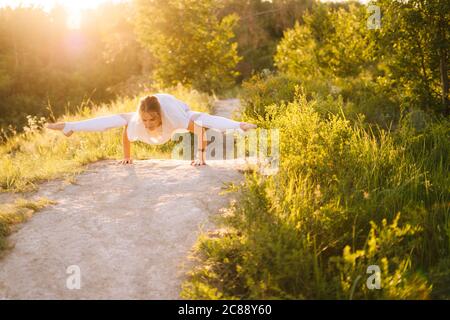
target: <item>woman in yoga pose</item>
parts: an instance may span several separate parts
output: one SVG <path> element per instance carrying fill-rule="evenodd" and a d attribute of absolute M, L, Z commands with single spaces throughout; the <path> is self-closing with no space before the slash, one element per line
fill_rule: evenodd
<path fill-rule="evenodd" d="M 205 129 L 209 128 L 218 130 L 222 132 L 228 129 L 233 129 L 243 132 L 256 128 L 256 125 L 244 122 L 238 122 L 224 117 L 216 116 L 201 112 L 192 111 L 187 104 L 172 95 L 163 93 L 160 93 L 144 97 L 140 101 L 136 112 L 124 113 L 105 116 L 74 122 L 60 122 L 51 124 L 47 124 L 46 128 L 62 131 L 67 137 L 78 131 L 103 131 L 111 128 L 124 127 L 122 139 L 123 143 L 124 159 L 119 162 L 122 164 L 132 164 L 130 142 L 138 140 L 151 144 L 162 144 L 170 140 L 174 132 L 180 130 L 198 133 L 198 158 L 190 163 L 196 166 L 205 165 L 206 151 L 206 146 L 207 142 L 204 137 Z"/>

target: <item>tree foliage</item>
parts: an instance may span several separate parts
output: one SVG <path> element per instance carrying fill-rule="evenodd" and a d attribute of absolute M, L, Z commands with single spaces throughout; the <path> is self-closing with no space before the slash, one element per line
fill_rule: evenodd
<path fill-rule="evenodd" d="M 38 8 L 30 7 L 0 8 L 0 127 L 11 125 L 21 127 L 26 124 L 26 115 L 50 116 L 49 105 L 55 117 L 67 111 L 74 111 L 75 106 L 88 99 L 94 102 L 104 102 L 115 98 L 116 92 L 112 92 L 109 88 L 127 79 L 132 75 L 140 73 L 147 58 L 141 56 L 142 51 L 134 36 L 130 7 L 126 4 L 106 4 L 95 10 L 88 10 L 83 13 L 83 22 L 79 30 L 70 30 L 67 25 L 67 15 L 63 7 L 55 7 L 50 13 Z"/>
<path fill-rule="evenodd" d="M 232 14 L 219 19 L 217 13 L 220 3 L 215 0 L 136 0 L 137 13 L 136 22 L 136 28 L 139 39 L 149 50 L 157 61 L 154 71 L 154 76 L 165 85 L 173 85 L 179 82 L 204 91 L 218 90 L 232 86 L 237 75 L 235 68 L 240 59 L 237 53 L 237 44 L 233 42 L 234 34 L 233 29 L 237 22 L 237 16 Z"/>
<path fill-rule="evenodd" d="M 377 0 L 372 3 L 381 8 L 382 16 L 382 26 L 374 38 L 379 47 L 379 59 L 386 59 L 394 85 L 405 91 L 405 95 L 412 104 L 417 103 L 422 105 L 427 109 L 436 109 L 450 116 L 448 74 L 448 67 L 450 36 L 450 2 L 445 0 L 411 0 L 407 1 L 391 0 Z"/>
<path fill-rule="evenodd" d="M 449 114 L 448 91 L 448 58 L 450 9 L 448 1 L 435 0 L 431 1 L 403 1 L 379 0 L 372 3 L 381 9 L 381 28 L 372 30 L 366 26 L 370 13 L 365 6 L 353 4 L 343 7 L 334 7 L 324 4 L 318 4 L 310 13 L 305 16 L 302 25 L 298 21 L 294 28 L 287 30 L 279 44 L 274 58 L 275 64 L 280 71 L 299 76 L 314 77 L 321 76 L 325 79 L 336 78 L 346 79 L 365 78 L 377 84 L 379 94 L 388 89 L 395 94 L 403 107 L 419 106 L 424 109 Z"/>

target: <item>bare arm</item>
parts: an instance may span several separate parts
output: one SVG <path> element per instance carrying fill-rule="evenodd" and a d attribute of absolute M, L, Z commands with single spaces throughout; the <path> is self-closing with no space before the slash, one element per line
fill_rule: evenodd
<path fill-rule="evenodd" d="M 200 127 L 201 132 L 198 136 L 198 147 L 197 158 L 200 162 L 201 166 L 203 164 L 206 164 L 206 153 L 207 141 L 205 138 L 205 131 L 206 131 L 204 127 Z"/>
<path fill-rule="evenodd" d="M 127 133 L 127 126 L 128 128 L 127 124 L 124 128 L 122 135 L 123 151 L 124 155 L 124 159 L 120 161 L 120 164 L 132 164 L 133 162 L 133 160 L 131 158 L 131 143 L 128 138 Z"/>
<path fill-rule="evenodd" d="M 188 128 L 189 131 L 195 133 L 197 136 L 198 142 L 197 147 L 198 145 L 197 154 L 197 160 L 191 162 L 192 165 L 205 165 L 206 163 L 206 153 L 207 141 L 205 137 L 205 131 L 206 131 L 204 127 L 199 126 L 192 121 L 190 121 Z"/>

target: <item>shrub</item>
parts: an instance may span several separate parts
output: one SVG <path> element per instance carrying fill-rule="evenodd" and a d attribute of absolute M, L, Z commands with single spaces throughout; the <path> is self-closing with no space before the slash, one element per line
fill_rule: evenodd
<path fill-rule="evenodd" d="M 198 253 L 202 263 L 193 273 L 184 290 L 185 297 L 263 299 L 419 299 L 448 296 L 448 290 L 444 290 L 447 279 L 441 268 L 449 256 L 449 164 L 448 157 L 450 145 L 448 138 L 450 123 L 447 119 L 430 123 L 419 132 L 408 130 L 406 119 L 397 133 L 349 121 L 344 114 L 320 114 L 317 110 L 326 109 L 321 100 L 308 100 L 304 94 L 296 93 L 293 102 L 266 106 L 265 127 L 280 129 L 280 169 L 274 176 L 261 176 L 256 173 L 248 174 L 245 183 L 233 188 L 239 191 L 239 199 L 219 221 L 228 232 L 218 238 L 205 237 L 200 240 Z M 381 290 L 368 290 L 366 269 L 371 265 L 379 265 L 381 272 Z M 433 292 L 434 287 L 440 288 L 439 292 Z"/>

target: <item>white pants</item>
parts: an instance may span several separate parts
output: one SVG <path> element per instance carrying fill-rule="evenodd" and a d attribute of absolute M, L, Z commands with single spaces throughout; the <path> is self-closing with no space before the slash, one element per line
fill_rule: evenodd
<path fill-rule="evenodd" d="M 103 116 L 81 121 L 71 122 L 65 122 L 65 126 L 63 130 L 64 134 L 70 131 L 78 132 L 76 131 L 93 131 L 91 132 L 100 131 L 104 131 L 108 129 L 125 126 L 128 122 L 127 117 L 128 114 L 114 114 L 116 115 Z"/>
<path fill-rule="evenodd" d="M 63 130 L 64 134 L 70 131 L 78 132 L 76 131 L 89 131 L 93 132 L 98 131 L 104 131 L 108 129 L 126 126 L 134 112 L 130 113 L 118 114 L 98 117 L 86 120 L 73 122 L 65 122 L 65 126 Z M 191 111 L 188 112 L 189 119 L 198 125 L 204 127 L 224 131 L 228 129 L 235 129 L 240 130 L 240 122 L 235 121 L 224 117 L 211 115 L 206 113 Z M 184 127 L 179 129 L 185 129 Z"/>
<path fill-rule="evenodd" d="M 220 131 L 224 131 L 228 129 L 240 129 L 240 122 L 235 121 L 224 117 L 211 115 L 206 113 L 193 111 L 189 111 L 188 114 L 189 119 L 198 125 L 206 128 L 215 129 Z"/>

